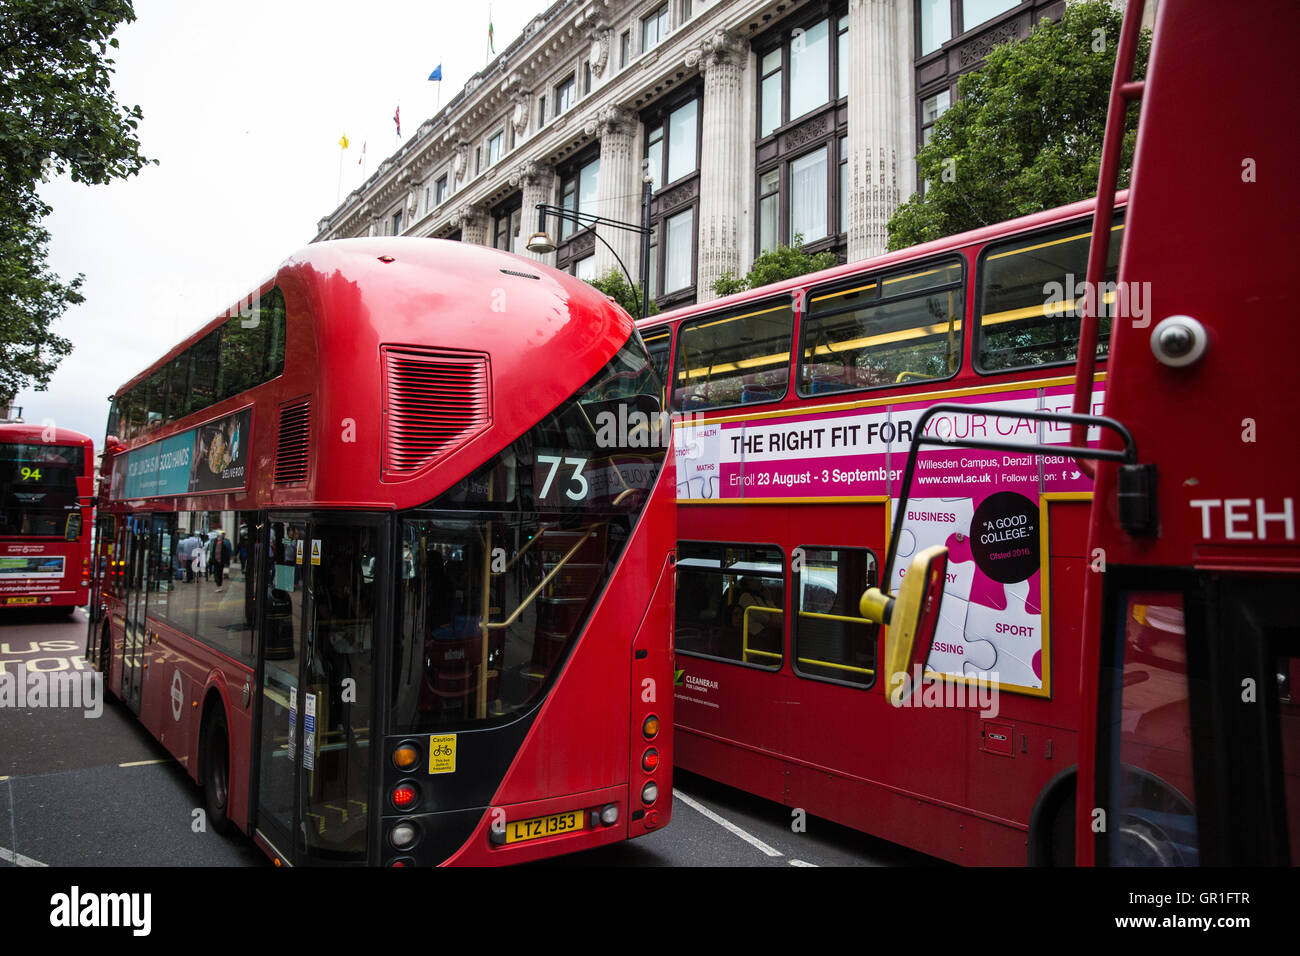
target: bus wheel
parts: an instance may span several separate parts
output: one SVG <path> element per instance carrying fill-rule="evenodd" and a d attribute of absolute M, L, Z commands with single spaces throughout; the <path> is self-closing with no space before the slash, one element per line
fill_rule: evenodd
<path fill-rule="evenodd" d="M 228 805 L 230 789 L 229 748 L 229 739 L 227 723 L 219 703 L 210 710 L 209 718 L 205 723 L 203 751 L 205 755 L 203 781 L 206 810 L 209 822 L 215 831 L 222 834 L 229 834 L 234 831 L 228 817 Z"/>
<path fill-rule="evenodd" d="M 101 631 L 101 636 L 96 664 L 98 671 L 102 674 L 105 697 L 109 699 L 115 699 L 116 695 L 112 691 L 110 684 L 111 668 L 111 629 L 109 623 L 106 619 Z"/>

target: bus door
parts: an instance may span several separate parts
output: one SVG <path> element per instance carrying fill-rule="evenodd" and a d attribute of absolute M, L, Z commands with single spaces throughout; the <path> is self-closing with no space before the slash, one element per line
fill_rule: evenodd
<path fill-rule="evenodd" d="M 124 579 L 124 638 L 119 696 L 134 713 L 139 713 L 145 639 L 145 621 L 148 591 L 147 584 L 149 577 L 147 569 L 152 549 L 151 516 L 130 516 L 127 520 L 126 546 L 128 552 L 125 556 L 127 573 Z"/>
<path fill-rule="evenodd" d="M 375 620 L 385 576 L 380 519 L 340 516 L 281 520 L 272 516 L 266 569 L 261 656 L 257 830 L 287 862 L 366 862 L 374 677 Z"/>

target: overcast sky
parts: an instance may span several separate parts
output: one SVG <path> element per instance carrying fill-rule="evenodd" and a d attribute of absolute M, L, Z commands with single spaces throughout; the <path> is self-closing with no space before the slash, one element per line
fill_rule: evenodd
<path fill-rule="evenodd" d="M 83 272 L 86 302 L 69 310 L 53 329 L 76 344 L 43 392 L 22 391 L 16 399 L 29 423 L 48 419 L 90 435 L 101 448 L 107 412 L 106 396 L 245 293 L 315 235 L 317 222 L 398 147 L 392 115 L 400 103 L 404 142 L 437 110 L 439 90 L 426 76 L 442 63 L 441 103 L 446 104 L 487 61 L 488 4 L 475 1 L 393 0 L 383 3 L 334 0 L 135 0 L 136 22 L 120 29 L 113 87 L 120 103 L 142 107 L 141 152 L 160 162 L 128 180 L 91 188 L 60 179 L 40 189 L 54 210 L 47 220 L 50 265 L 65 280 Z M 530 19 L 551 5 L 545 0 L 492 0 L 491 13 L 498 53 L 517 37 Z M 346 133 L 351 147 L 342 152 L 337 141 Z M 357 163 L 365 143 L 366 173 Z"/>

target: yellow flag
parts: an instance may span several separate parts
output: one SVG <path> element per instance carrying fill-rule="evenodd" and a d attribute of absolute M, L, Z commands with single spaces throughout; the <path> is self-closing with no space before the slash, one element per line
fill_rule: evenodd
<path fill-rule="evenodd" d="M 347 149 L 349 144 L 345 133 L 338 142 L 341 148 L 345 150 Z"/>

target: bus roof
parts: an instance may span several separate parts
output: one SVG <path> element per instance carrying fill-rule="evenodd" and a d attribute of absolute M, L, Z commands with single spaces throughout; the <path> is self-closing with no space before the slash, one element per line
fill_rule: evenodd
<path fill-rule="evenodd" d="M 0 428 L 0 443 L 22 443 L 57 445 L 82 445 L 93 449 L 93 439 L 85 434 L 67 428 L 47 426 L 39 423 L 1 423 Z"/>

